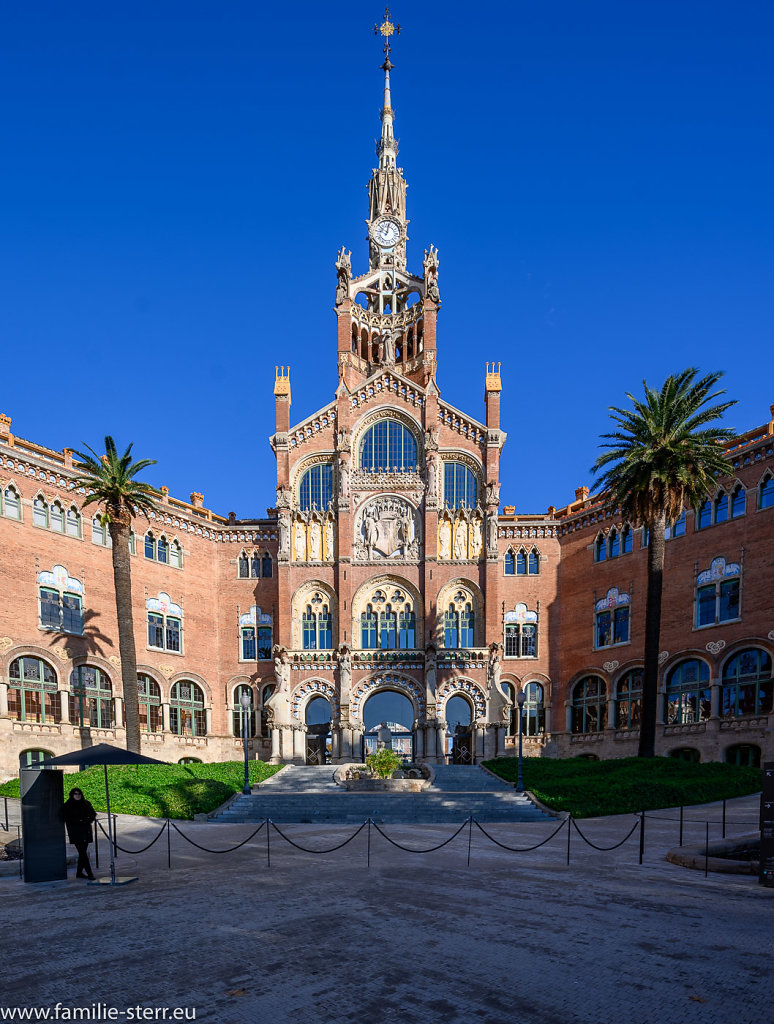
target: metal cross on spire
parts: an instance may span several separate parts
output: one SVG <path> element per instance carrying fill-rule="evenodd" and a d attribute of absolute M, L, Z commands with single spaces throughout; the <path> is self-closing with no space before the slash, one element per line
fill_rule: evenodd
<path fill-rule="evenodd" d="M 385 9 L 385 21 L 380 25 L 374 24 L 374 34 L 383 36 L 385 40 L 383 51 L 385 55 L 385 64 L 388 71 L 391 66 L 390 57 L 391 48 L 390 37 L 394 34 L 400 35 L 401 30 L 400 24 L 394 25 L 390 20 L 390 13 L 388 5 Z"/>

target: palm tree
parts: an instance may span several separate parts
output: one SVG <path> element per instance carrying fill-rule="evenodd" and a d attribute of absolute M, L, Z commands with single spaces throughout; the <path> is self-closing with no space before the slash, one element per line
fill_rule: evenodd
<path fill-rule="evenodd" d="M 136 480 L 137 473 L 155 464 L 155 460 L 131 461 L 132 443 L 120 457 L 113 438 L 108 435 L 105 439 L 105 454 L 100 456 L 87 445 L 89 454 L 74 453 L 81 462 L 81 475 L 74 480 L 74 486 L 86 488 L 87 494 L 83 506 L 95 503 L 104 509 L 102 519 L 107 523 L 112 543 L 112 557 L 119 640 L 119 650 L 125 710 L 126 744 L 128 750 L 140 753 L 140 732 L 135 641 L 132 608 L 130 550 L 131 523 L 134 516 L 146 515 L 157 508 L 153 499 L 160 493 L 150 485 Z"/>
<path fill-rule="evenodd" d="M 734 436 L 733 430 L 712 425 L 735 401 L 706 405 L 725 393 L 724 389 L 712 391 L 723 374 L 715 371 L 697 380 L 698 369 L 690 368 L 666 379 L 660 391 L 650 388 L 644 380 L 645 399 L 640 401 L 627 392 L 632 411 L 610 406 L 611 416 L 620 429 L 601 435 L 608 442 L 599 446 L 609 450 L 598 458 L 590 472 L 599 474 L 592 487 L 601 488 L 607 504 L 636 526 L 645 525 L 649 535 L 642 709 L 638 757 L 654 757 L 655 751 L 661 612 L 666 526 L 679 517 L 686 506 L 699 507 L 715 486 L 715 477 L 729 472 L 724 447 Z"/>

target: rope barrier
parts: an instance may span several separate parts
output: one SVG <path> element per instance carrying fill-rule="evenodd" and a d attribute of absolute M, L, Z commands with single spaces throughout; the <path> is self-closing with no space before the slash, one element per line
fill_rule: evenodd
<path fill-rule="evenodd" d="M 207 848 L 197 843 L 189 837 L 184 834 L 173 822 L 169 822 L 170 826 L 186 841 L 198 849 L 211 854 L 218 854 L 231 853 L 248 843 L 267 823 L 269 819 L 265 819 L 247 838 L 234 846 L 224 850 L 215 850 Z"/>
<path fill-rule="evenodd" d="M 595 844 L 583 835 L 574 818 L 570 817 L 570 822 L 585 843 L 600 852 L 609 852 L 619 848 L 624 845 L 641 824 L 639 817 L 635 822 L 628 834 L 618 843 L 609 847 L 602 847 Z"/>
<path fill-rule="evenodd" d="M 131 850 L 125 848 L 116 842 L 115 845 L 121 852 L 131 855 L 139 854 L 144 852 L 151 848 L 159 839 L 167 827 L 167 822 L 165 821 L 157 835 L 145 846 L 137 850 Z M 109 835 L 105 830 L 101 822 L 97 821 L 96 823 L 106 839 L 110 839 Z"/>
<path fill-rule="evenodd" d="M 327 849 L 319 849 L 307 848 L 297 843 L 284 834 L 280 828 L 271 820 L 267 819 L 269 823 L 281 837 L 293 847 L 303 852 L 315 854 L 325 854 L 334 852 L 342 848 L 352 841 L 366 826 L 370 820 L 365 821 L 351 836 L 342 842 L 334 846 Z"/>
<path fill-rule="evenodd" d="M 437 845 L 429 848 L 418 849 L 406 846 L 398 842 L 387 835 L 377 823 L 372 821 L 373 826 L 378 833 L 392 845 L 405 852 L 422 854 L 425 853 L 435 852 L 447 845 L 460 834 L 460 833 L 469 823 L 470 819 L 466 819 L 459 827 L 449 838 Z"/>
<path fill-rule="evenodd" d="M 509 846 L 503 843 L 487 832 L 481 824 L 474 818 L 474 823 L 484 836 L 499 847 L 510 852 L 531 852 L 545 845 L 553 839 L 564 827 L 566 822 L 562 821 L 556 829 L 545 839 L 533 846 L 521 848 Z"/>

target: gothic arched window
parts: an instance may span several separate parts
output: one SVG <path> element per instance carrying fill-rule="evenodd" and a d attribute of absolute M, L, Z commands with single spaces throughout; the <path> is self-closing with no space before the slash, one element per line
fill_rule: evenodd
<path fill-rule="evenodd" d="M 333 466 L 329 463 L 312 466 L 306 470 L 301 479 L 299 487 L 299 508 L 303 511 L 318 510 L 323 511 L 328 509 L 332 501 L 333 495 Z"/>
<path fill-rule="evenodd" d="M 417 444 L 411 432 L 402 424 L 395 420 L 382 420 L 373 425 L 366 433 L 362 442 L 360 456 L 360 467 L 363 471 L 372 473 L 385 472 L 398 472 L 415 471 L 417 467 Z"/>
<path fill-rule="evenodd" d="M 475 474 L 466 466 L 456 461 L 445 461 L 443 465 L 443 499 L 445 508 L 454 509 L 462 507 L 469 508 L 475 508 L 477 501 L 477 482 Z"/>

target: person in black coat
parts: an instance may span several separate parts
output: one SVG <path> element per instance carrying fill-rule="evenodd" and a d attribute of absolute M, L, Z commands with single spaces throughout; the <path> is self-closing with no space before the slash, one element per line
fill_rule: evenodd
<path fill-rule="evenodd" d="M 76 877 L 81 878 L 94 879 L 88 855 L 88 846 L 93 840 L 93 824 L 96 819 L 96 813 L 91 803 L 84 798 L 82 791 L 78 788 L 73 788 L 70 792 L 68 800 L 63 805 L 63 818 L 66 826 L 69 842 L 76 847 L 78 858 Z"/>

